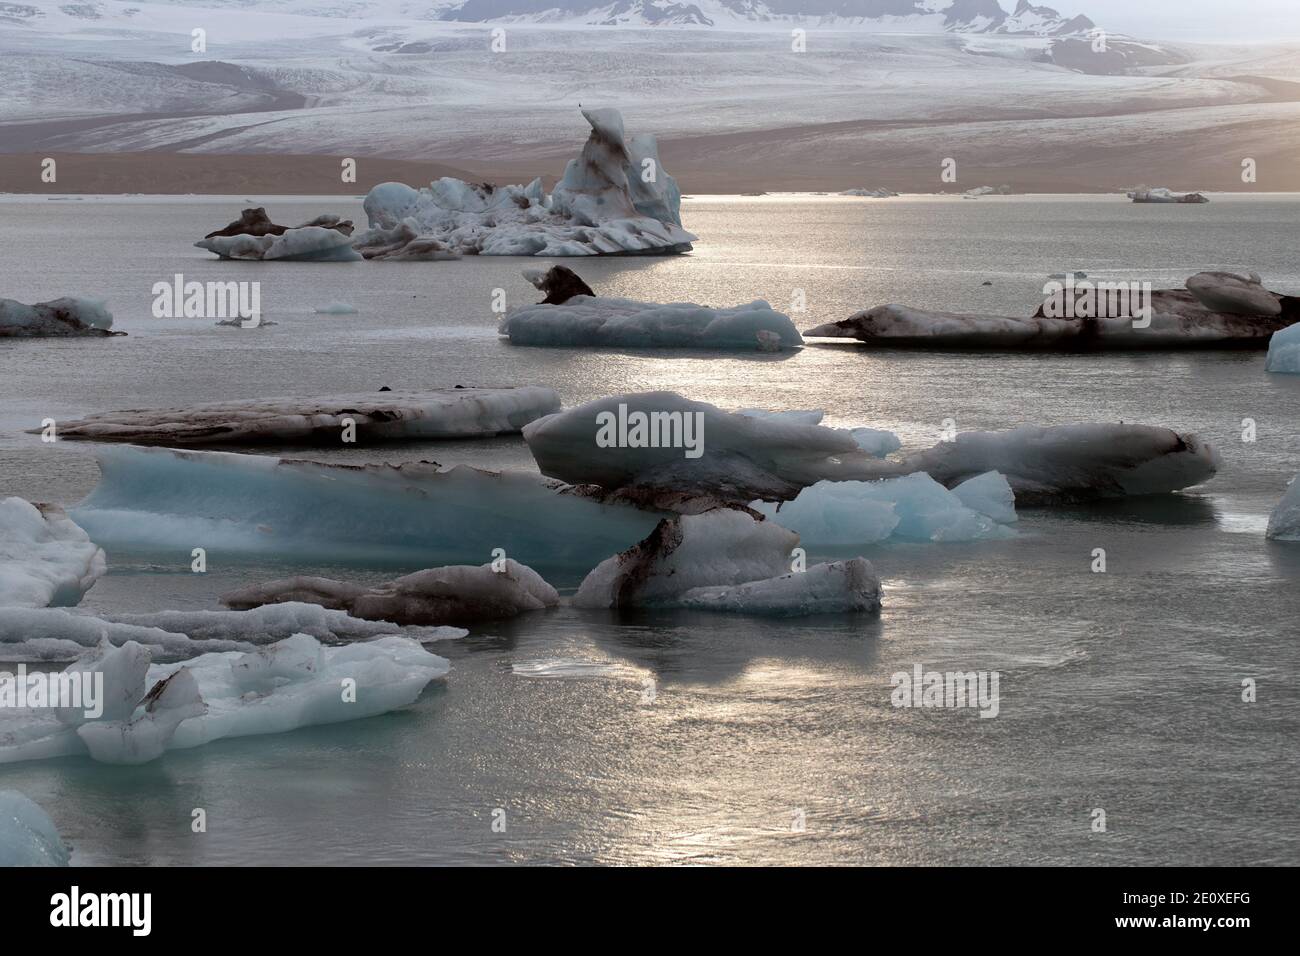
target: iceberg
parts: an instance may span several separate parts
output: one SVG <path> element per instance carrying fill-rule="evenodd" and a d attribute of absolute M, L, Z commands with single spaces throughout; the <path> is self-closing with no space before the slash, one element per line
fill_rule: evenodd
<path fill-rule="evenodd" d="M 0 607 L 38 608 L 76 605 L 106 569 L 106 555 L 78 525 L 59 509 L 52 506 L 38 507 L 19 497 L 0 498 Z"/>
<path fill-rule="evenodd" d="M 27 305 L 11 299 L 0 298 L 0 338 L 94 336 L 104 337 L 127 334 L 111 330 L 113 318 L 104 305 L 104 301 L 72 297 L 64 297 L 54 300 Z"/>
<path fill-rule="evenodd" d="M 1166 493 L 1198 485 L 1216 474 L 1220 461 L 1217 451 L 1197 436 L 1154 426 L 1120 424 L 1080 424 L 1049 427 L 1024 426 L 999 432 L 967 432 L 903 459 L 898 466 L 909 471 L 922 471 L 949 488 L 991 471 L 1003 474 L 1021 503 L 1115 497 Z"/>
<path fill-rule="evenodd" d="M 1064 307 L 1058 297 L 1050 297 L 1029 317 L 969 314 L 925 310 L 897 304 L 880 305 L 805 331 L 805 336 L 855 338 L 876 347 L 962 349 L 1086 351 L 1203 348 L 1265 348 L 1272 333 L 1300 320 L 1300 300 L 1268 291 L 1260 283 L 1227 273 L 1200 273 L 1188 279 L 1186 289 L 1150 290 L 1150 315 L 1135 316 L 1141 291 L 1131 288 L 1136 284 L 1070 279 L 1076 305 L 1073 316 L 1057 317 Z"/>
<path fill-rule="evenodd" d="M 445 469 L 432 462 L 355 465 L 329 464 L 253 455 L 108 445 L 96 449 L 102 480 L 70 514 L 110 551 L 189 556 L 194 546 L 223 551 L 228 561 L 255 556 L 283 561 L 333 561 L 349 566 L 437 567 L 448 564 L 478 564 L 502 548 L 508 557 L 534 568 L 585 572 L 603 557 L 644 537 L 661 515 L 623 504 L 610 504 L 529 472 L 488 472 L 461 465 Z"/>
<path fill-rule="evenodd" d="M 801 489 L 821 481 L 866 481 L 925 472 L 947 488 L 990 471 L 1002 473 L 1017 496 L 1073 498 L 1171 492 L 1200 483 L 1217 472 L 1218 454 L 1199 438 L 1152 426 L 1096 424 L 967 433 L 933 448 L 894 460 L 879 459 L 861 448 L 851 431 L 829 428 L 796 419 L 733 413 L 665 391 L 612 396 L 539 419 L 522 430 L 542 474 L 575 484 L 592 483 L 631 499 L 660 500 L 668 492 L 742 504 L 758 499 L 777 501 L 793 499 Z M 692 443 L 684 442 L 689 421 Z"/>
<path fill-rule="evenodd" d="M 1265 534 L 1268 539 L 1291 541 L 1300 540 L 1300 482 L 1293 478 L 1281 500 L 1271 513 Z"/>
<path fill-rule="evenodd" d="M 1152 187 L 1140 186 L 1125 194 L 1135 203 L 1206 203 L 1210 200 L 1199 192 L 1176 193 L 1165 187 Z"/>
<path fill-rule="evenodd" d="M 1300 324 L 1295 324 L 1274 333 L 1270 339 L 1266 361 L 1266 372 L 1300 374 Z"/>
<path fill-rule="evenodd" d="M 813 548 L 857 547 L 894 538 L 911 541 L 946 542 L 998 539 L 1010 536 L 1012 532 L 993 517 L 966 504 L 955 491 L 951 491 L 923 472 L 910 475 L 876 481 L 822 481 L 803 489 L 793 500 L 778 503 L 753 501 L 750 508 L 798 534 L 802 543 Z M 998 475 L 1006 491 L 1010 495 L 1010 486 Z"/>
<path fill-rule="evenodd" d="M 849 560 L 818 564 L 799 572 L 791 572 L 776 578 L 728 586 L 697 587 L 686 592 L 675 602 L 681 607 L 724 612 L 787 617 L 879 611 L 881 607 L 881 587 L 871 563 L 860 557 Z"/>
<path fill-rule="evenodd" d="M 627 254 L 663 254 L 689 251 L 695 237 L 680 226 L 680 190 L 660 162 L 654 137 L 645 135 L 625 141 L 622 116 L 614 109 L 582 110 L 592 130 L 579 158 L 571 160 L 552 194 L 545 194 L 540 177 L 524 187 L 471 184 L 445 176 L 419 191 L 401 183 L 383 183 L 370 190 L 364 202 L 370 231 L 358 237 L 356 245 L 367 258 L 388 259 L 448 258 L 460 254 L 542 256 L 552 257 Z"/>
<path fill-rule="evenodd" d="M 328 644 L 368 640 L 378 636 L 399 635 L 424 643 L 465 637 L 468 632 L 462 628 L 402 626 L 386 621 L 361 620 L 342 611 L 307 603 L 283 602 L 246 610 L 178 610 L 113 615 L 109 618 L 57 608 L 0 608 L 0 659 L 11 661 L 73 661 L 106 640 L 117 647 L 131 641 L 150 648 L 155 660 L 182 660 L 204 652 L 246 651 L 302 632 Z"/>
<path fill-rule="evenodd" d="M 856 187 L 839 192 L 838 195 L 845 196 L 869 198 L 886 198 L 897 197 L 899 193 L 884 187 L 876 188 L 860 187 Z"/>
<path fill-rule="evenodd" d="M 797 348 L 804 342 L 791 320 L 762 300 L 726 308 L 716 308 L 690 303 L 647 303 L 623 298 L 578 296 L 570 298 L 563 304 L 538 304 L 511 309 L 500 324 L 499 333 L 515 345 L 534 346 L 759 350 L 768 351 Z"/>
<path fill-rule="evenodd" d="M 245 444 L 338 443 L 350 421 L 356 442 L 479 438 L 519 432 L 524 424 L 561 409 L 560 397 L 552 388 L 537 386 L 490 388 L 456 387 L 417 392 L 391 392 L 311 398 L 265 398 L 193 405 L 175 409 L 139 409 L 98 414 L 58 424 L 57 433 L 61 438 L 202 447 L 231 443 Z"/>
<path fill-rule="evenodd" d="M 784 616 L 876 610 L 880 607 L 880 584 L 870 564 L 864 560 L 817 565 L 804 571 L 791 571 L 792 555 L 800 540 L 798 535 L 745 509 L 720 508 L 700 514 L 666 517 L 647 538 L 629 549 L 602 562 L 583 581 L 573 599 L 574 606 L 595 608 L 678 607 Z"/>
<path fill-rule="evenodd" d="M 223 259 L 301 261 L 359 261 L 362 257 L 352 246 L 353 224 L 334 215 L 327 214 L 297 227 L 287 227 L 272 223 L 264 208 L 243 209 L 240 218 L 222 229 L 213 232 L 193 245 L 215 253 Z"/>
<path fill-rule="evenodd" d="M 902 448 L 901 441 L 895 433 L 888 431 L 861 426 L 849 429 L 852 437 L 857 446 L 871 456 L 877 458 L 884 458 L 893 452 Z"/>
<path fill-rule="evenodd" d="M 70 855 L 54 823 L 42 808 L 24 795 L 14 790 L 0 790 L 0 867 L 68 866 Z"/>
<path fill-rule="evenodd" d="M 169 750 L 193 747 L 224 738 L 287 732 L 305 726 L 342 722 L 379 715 L 412 704 L 431 681 L 446 676 L 451 665 L 406 637 L 390 636 L 338 647 L 324 647 L 309 635 L 296 635 L 255 651 L 204 654 L 180 664 L 149 664 L 144 685 L 153 688 L 139 698 L 134 667 L 106 667 L 105 693 L 112 699 L 129 698 L 134 704 L 126 717 L 100 717 L 69 726 L 47 710 L 12 709 L 0 716 L 0 763 L 84 754 L 100 762 L 127 764 L 147 763 Z M 118 656 L 134 663 L 147 658 L 150 650 L 130 642 L 119 648 L 102 648 L 98 662 L 104 666 Z"/>
<path fill-rule="evenodd" d="M 1015 511 L 1015 494 L 1006 478 L 994 470 L 964 481 L 952 488 L 952 493 L 965 507 L 989 517 L 999 524 L 1005 525 L 1017 522 L 1018 516 Z"/>
<path fill-rule="evenodd" d="M 535 570 L 506 558 L 497 569 L 490 563 L 477 567 L 455 566 L 424 570 L 369 588 L 325 578 L 301 576 L 240 589 L 222 597 L 222 603 L 231 608 L 246 609 L 287 601 L 314 603 L 344 611 L 356 618 L 422 625 L 499 619 L 558 605 L 560 596 Z"/>

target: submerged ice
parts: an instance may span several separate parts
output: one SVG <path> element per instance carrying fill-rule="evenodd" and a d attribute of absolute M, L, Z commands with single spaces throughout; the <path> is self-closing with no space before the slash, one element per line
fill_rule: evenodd
<path fill-rule="evenodd" d="M 54 823 L 42 808 L 23 794 L 13 790 L 0 790 L 0 867 L 68 866 L 69 854 Z"/>

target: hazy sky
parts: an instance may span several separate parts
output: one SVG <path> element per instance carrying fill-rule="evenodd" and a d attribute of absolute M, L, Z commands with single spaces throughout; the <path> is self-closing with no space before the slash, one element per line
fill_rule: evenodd
<path fill-rule="evenodd" d="M 1070 15 L 1084 13 L 1104 27 L 1143 37 L 1176 40 L 1269 40 L 1300 39 L 1300 0 L 1059 0 L 1032 0 L 1039 4 L 1050 6 Z M 1013 0 L 1003 0 L 1003 8 L 1015 8 Z"/>

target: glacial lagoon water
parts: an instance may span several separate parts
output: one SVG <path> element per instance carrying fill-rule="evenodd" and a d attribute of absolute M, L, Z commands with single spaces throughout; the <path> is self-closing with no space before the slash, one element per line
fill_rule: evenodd
<path fill-rule="evenodd" d="M 933 444 L 949 417 L 963 430 L 1088 421 L 1146 422 L 1194 431 L 1216 444 L 1225 462 L 1214 480 L 1178 497 L 1023 510 L 1016 538 L 955 545 L 888 544 L 864 549 L 886 584 L 880 616 L 779 621 L 685 612 L 621 614 L 561 608 L 475 628 L 467 639 L 435 646 L 454 670 L 407 711 L 361 722 L 211 745 L 131 769 L 72 759 L 0 767 L 0 787 L 22 790 L 49 811 L 80 864 L 621 863 L 1298 864 L 1300 546 L 1265 541 L 1266 516 L 1300 466 L 1300 378 L 1265 374 L 1263 352 L 1073 356 L 867 352 L 850 342 L 811 346 L 792 356 L 608 352 L 510 347 L 495 335 L 494 288 L 516 303 L 537 298 L 519 273 L 534 260 L 329 264 L 222 263 L 189 243 L 238 215 L 243 199 L 64 201 L 0 197 L 0 295 L 31 301 L 75 293 L 106 298 L 127 338 L 0 343 L 0 494 L 73 504 L 95 485 L 94 445 L 42 442 L 22 429 L 95 411 L 263 396 L 455 385 L 551 384 L 568 405 L 619 391 L 669 389 L 726 407 L 825 408 L 828 424 L 895 429 L 908 449 Z M 1116 197 L 902 198 L 881 201 L 810 197 L 688 198 L 683 218 L 702 239 L 690 257 L 570 262 L 600 293 L 728 305 L 762 296 L 782 310 L 804 289 L 803 328 L 884 302 L 988 313 L 1031 313 L 1049 273 L 1073 271 L 1173 285 L 1206 267 L 1258 271 L 1272 289 L 1300 294 L 1300 197 L 1216 197 L 1208 206 L 1134 206 Z M 222 592 L 287 570 L 211 560 L 208 574 L 190 573 L 188 551 L 171 561 L 117 554 L 82 606 L 103 613 L 213 607 Z M 181 272 L 187 279 L 260 280 L 267 328 L 244 330 L 151 315 L 152 286 Z M 894 709 L 889 676 L 920 662 L 929 670 L 998 670 L 1001 711 Z M 518 439 L 290 452 L 335 461 L 432 459 L 494 467 L 531 468 L 527 447 Z M 362 218 L 359 200 L 262 198 L 277 222 L 301 222 L 327 210 Z M 325 555 L 317 572 L 382 581 L 393 569 L 340 569 Z M 358 307 L 355 315 L 314 315 L 312 309 L 340 300 Z M 207 833 L 191 833 L 191 811 L 206 810 Z M 1107 572 L 1092 573 L 1093 549 L 1106 549 Z M 1257 702 L 1241 701 L 1245 679 L 1256 682 Z M 1106 810 L 1106 833 L 1093 832 L 1094 810 Z M 1256 422 L 1256 442 L 1241 440 L 1245 418 Z"/>

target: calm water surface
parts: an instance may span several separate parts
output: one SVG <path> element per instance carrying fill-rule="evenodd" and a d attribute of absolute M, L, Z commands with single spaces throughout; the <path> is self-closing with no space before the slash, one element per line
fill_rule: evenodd
<path fill-rule="evenodd" d="M 215 744 L 131 769 L 72 759 L 0 768 L 0 788 L 19 788 L 48 809 L 82 864 L 613 862 L 1300 864 L 1295 788 L 1300 772 L 1296 621 L 1300 616 L 1300 548 L 1264 541 L 1266 517 L 1300 463 L 1300 378 L 1266 375 L 1262 353 L 1071 356 L 867 352 L 850 342 L 812 346 L 791 357 L 513 348 L 496 337 L 491 292 L 502 287 L 512 305 L 538 297 L 518 273 L 534 260 L 471 258 L 451 263 L 224 264 L 189 243 L 238 215 L 239 197 L 222 201 L 0 201 L 0 295 L 31 301 L 75 293 L 106 298 L 126 339 L 0 343 L 0 494 L 72 504 L 96 483 L 93 445 L 44 445 L 21 429 L 101 410 L 265 396 L 463 385 L 551 384 L 569 404 L 621 391 L 667 388 L 726 407 L 825 408 L 829 425 L 890 427 L 912 448 L 933 444 L 946 417 L 969 429 L 1123 419 L 1196 431 L 1216 444 L 1225 460 L 1218 477 L 1183 496 L 1024 512 L 1016 539 L 977 545 L 881 545 L 865 550 L 887 585 L 880 616 L 779 622 L 682 611 L 628 615 L 560 608 L 474 629 L 467 640 L 437 646 L 454 670 L 407 711 L 352 724 Z M 724 305 L 763 297 L 783 309 L 804 289 L 803 328 L 887 301 L 969 312 L 1030 314 L 1048 274 L 1072 270 L 1173 285 L 1202 268 L 1255 269 L 1273 289 L 1300 294 L 1300 200 L 1257 196 L 1190 207 L 1141 206 L 1100 198 L 686 200 L 685 224 L 702 237 L 693 256 L 570 262 L 601 294 Z M 284 568 L 214 567 L 206 575 L 110 553 L 110 569 L 82 605 L 104 613 L 216 606 L 219 594 Z M 260 279 L 267 329 L 216 328 L 209 319 L 153 319 L 151 286 L 177 273 L 194 280 Z M 918 662 L 937 670 L 993 669 L 1001 672 L 1001 714 L 894 709 L 889 676 Z M 311 451 L 333 461 L 421 459 L 530 469 L 521 439 Z M 329 209 L 363 218 L 357 200 L 265 200 L 276 221 L 298 223 Z M 313 315 L 333 300 L 355 304 L 358 315 Z M 209 833 L 190 833 L 192 808 L 207 809 Z M 1108 573 L 1091 574 L 1091 551 L 1106 548 Z M 1257 681 L 1258 703 L 1240 702 L 1243 679 Z M 1090 831 L 1093 809 L 1106 809 L 1107 833 Z M 356 569 L 349 576 L 379 581 L 392 569 Z M 1257 422 L 1258 441 L 1241 441 L 1243 418 Z M 494 809 L 506 811 L 507 832 L 492 832 Z"/>

